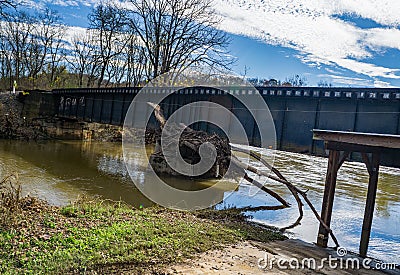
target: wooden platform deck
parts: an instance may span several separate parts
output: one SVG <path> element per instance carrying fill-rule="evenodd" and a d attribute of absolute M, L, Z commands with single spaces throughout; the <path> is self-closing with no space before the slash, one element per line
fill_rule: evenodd
<path fill-rule="evenodd" d="M 368 191 L 366 201 L 359 252 L 360 256 L 366 257 L 368 248 L 376 196 L 381 152 L 384 148 L 395 149 L 400 148 L 400 135 L 393 135 L 377 134 L 356 132 L 334 131 L 313 129 L 313 139 L 319 140 L 323 140 L 325 144 L 325 149 L 329 150 L 329 157 L 321 215 L 322 220 L 329 226 L 331 221 L 336 182 L 338 171 L 343 163 L 352 152 L 360 152 L 363 161 L 366 165 L 369 175 Z M 329 232 L 320 224 L 317 240 L 318 246 L 327 247 Z"/>

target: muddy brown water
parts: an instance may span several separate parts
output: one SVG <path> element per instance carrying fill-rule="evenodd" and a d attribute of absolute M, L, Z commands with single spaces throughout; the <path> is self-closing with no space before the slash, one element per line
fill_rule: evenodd
<path fill-rule="evenodd" d="M 147 207 L 153 203 L 136 189 L 124 165 L 122 147 L 117 143 L 69 141 L 55 141 L 34 143 L 0 140 L 0 177 L 13 172 L 18 172 L 23 188 L 23 193 L 34 195 L 47 200 L 50 204 L 65 205 L 83 195 L 90 196 L 100 196 L 107 199 L 122 200 L 136 207 Z M 369 251 L 370 256 L 389 262 L 400 263 L 400 169 L 381 166 Z M 360 236 L 367 189 L 368 176 L 364 163 L 346 162 L 339 172 L 332 222 L 332 227 L 341 245 L 351 251 L 357 251 Z M 321 205 L 327 162 L 326 158 L 317 157 L 293 153 L 276 151 L 274 164 L 287 178 L 301 188 L 309 190 L 308 195 L 319 212 Z M 242 182 L 235 191 L 217 190 L 216 195 L 224 199 L 216 208 L 235 206 L 240 207 L 244 206 L 273 205 L 275 201 L 252 186 Z M 266 183 L 294 205 L 290 208 L 277 211 L 265 211 L 250 213 L 255 221 L 278 227 L 288 225 L 297 218 L 297 208 L 289 192 L 281 185 L 259 178 L 259 180 Z M 305 215 L 301 225 L 290 231 L 289 236 L 311 242 L 315 242 L 318 229 L 318 223 L 309 208 L 305 207 Z M 193 181 L 177 178 L 164 178 L 171 184 L 184 190 L 195 190 L 206 188 L 216 182 L 211 180 Z M 138 168 L 138 173 L 133 175 L 136 181 L 143 181 L 144 174 L 140 170 L 147 165 L 145 156 L 137 155 L 133 161 Z"/>

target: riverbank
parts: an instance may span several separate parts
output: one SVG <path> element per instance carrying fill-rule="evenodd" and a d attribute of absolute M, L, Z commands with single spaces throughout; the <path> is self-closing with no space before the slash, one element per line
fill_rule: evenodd
<path fill-rule="evenodd" d="M 18 198 L 17 188 L 4 197 L 10 198 L 2 201 L 2 214 L 0 234 L 0 274 L 74 273 L 105 274 L 122 272 L 131 274 L 144 273 L 160 273 L 167 267 L 193 257 L 200 253 L 234 244 L 244 240 L 257 240 L 263 242 L 286 239 L 279 232 L 252 224 L 238 211 L 198 211 L 194 213 L 169 210 L 164 208 L 154 207 L 143 209 L 135 209 L 121 202 L 116 202 L 84 199 L 63 207 L 52 206 L 44 201 L 31 197 Z"/>

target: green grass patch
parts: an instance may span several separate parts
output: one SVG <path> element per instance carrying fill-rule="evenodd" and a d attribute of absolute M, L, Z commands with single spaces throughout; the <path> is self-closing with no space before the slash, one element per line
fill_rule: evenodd
<path fill-rule="evenodd" d="M 255 226 L 247 222 L 241 213 L 216 212 L 211 210 L 191 213 L 171 210 L 155 207 L 139 210 L 133 209 L 129 206 L 122 203 L 106 203 L 99 201 L 88 201 L 75 203 L 64 207 L 54 207 L 30 197 L 22 199 L 22 212 L 18 217 L 18 222 L 9 228 L 0 229 L 0 274 L 10 274 L 73 273 L 94 270 L 103 273 L 120 268 L 129 268 L 130 272 L 155 269 L 191 257 L 197 253 L 220 247 L 244 239 L 266 240 L 283 239 L 282 235 L 272 230 Z"/>

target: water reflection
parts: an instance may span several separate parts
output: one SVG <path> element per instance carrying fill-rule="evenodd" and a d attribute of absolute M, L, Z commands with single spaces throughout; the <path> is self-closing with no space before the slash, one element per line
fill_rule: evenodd
<path fill-rule="evenodd" d="M 77 199 L 78 196 L 83 194 L 91 196 L 98 195 L 109 199 L 126 201 L 136 207 L 152 205 L 152 203 L 133 187 L 130 179 L 127 175 L 122 162 L 122 150 L 118 144 L 74 142 L 59 142 L 25 143 L 17 141 L 0 141 L 0 150 L 3 173 L 18 172 L 22 183 L 24 193 L 32 193 L 47 200 L 53 204 L 61 205 Z"/>
<path fill-rule="evenodd" d="M 56 142 L 30 143 L 15 141 L 0 141 L 0 171 L 3 175 L 15 171 L 19 173 L 24 193 L 31 193 L 47 200 L 53 204 L 62 205 L 74 200 L 80 195 L 99 196 L 114 200 L 122 200 L 136 207 L 153 205 L 152 203 L 137 190 L 132 182 L 124 165 L 121 145 L 115 143 L 85 142 Z M 346 162 L 339 171 L 332 223 L 332 227 L 336 234 L 341 245 L 353 251 L 357 251 L 361 230 L 367 189 L 368 175 L 364 164 Z M 400 169 L 381 167 L 378 186 L 378 190 L 369 251 L 369 255 L 388 261 L 400 263 L 400 200 L 398 193 L 400 186 Z M 308 195 L 319 212 L 322 200 L 327 163 L 327 159 L 285 152 L 276 152 L 275 165 L 287 178 L 301 188 L 309 190 Z M 273 205 L 277 203 L 263 192 L 255 192 L 254 188 L 243 181 L 237 190 L 228 192 L 232 186 L 228 182 L 226 187 L 216 191 L 216 197 L 224 197 L 224 201 L 216 206 L 218 208 L 234 205 L 239 207 L 244 206 Z M 255 220 L 275 226 L 286 226 L 296 219 L 298 214 L 294 200 L 283 185 L 258 177 L 259 181 L 266 183 L 295 206 L 291 208 L 277 211 L 267 211 L 252 213 Z M 317 236 L 318 224 L 311 211 L 306 207 L 302 225 L 292 230 L 295 235 L 307 241 L 314 242 Z M 183 178 L 164 178 L 170 185 L 189 190 L 197 190 L 212 185 L 216 181 L 190 181 Z M 128 165 L 135 165 L 137 172 L 134 176 L 137 181 L 144 182 L 147 163 L 145 157 L 133 154 Z"/>

